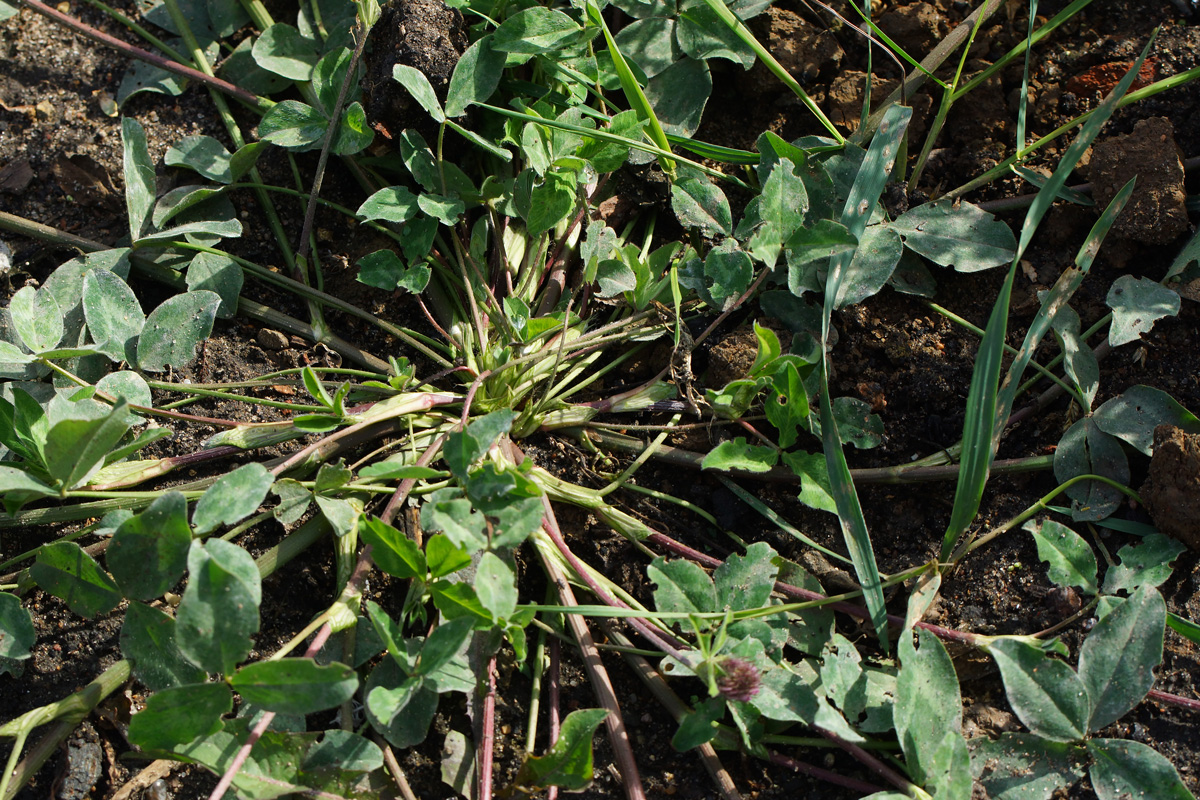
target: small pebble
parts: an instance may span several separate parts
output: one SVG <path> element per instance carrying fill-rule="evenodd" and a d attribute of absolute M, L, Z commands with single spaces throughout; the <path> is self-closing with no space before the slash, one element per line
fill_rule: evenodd
<path fill-rule="evenodd" d="M 144 794 L 145 800 L 170 800 L 170 795 L 166 781 L 162 779 L 158 779 L 147 788 Z"/>
<path fill-rule="evenodd" d="M 289 344 L 287 336 L 278 331 L 263 328 L 259 331 L 256 338 L 257 343 L 266 350 L 279 351 L 286 349 Z"/>

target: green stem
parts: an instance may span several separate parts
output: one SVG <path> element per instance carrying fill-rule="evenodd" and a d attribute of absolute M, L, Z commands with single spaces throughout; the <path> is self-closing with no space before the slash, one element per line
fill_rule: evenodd
<path fill-rule="evenodd" d="M 12 751 L 0 781 L 0 800 L 10 800 L 26 784 L 88 713 L 129 679 L 131 670 L 130 661 L 122 660 L 112 665 L 88 685 L 66 698 L 30 711 L 0 727 L 0 736 L 15 738 Z M 48 731 L 42 739 L 20 763 L 16 762 L 30 733 L 37 727 L 58 720 L 57 724 Z"/>
<path fill-rule="evenodd" d="M 1140 505 L 1142 504 L 1141 497 L 1132 489 L 1108 477 L 1091 474 L 1085 474 L 1071 478 L 1040 499 L 1015 518 L 979 537 L 969 537 L 963 540 L 949 560 L 949 564 L 955 564 L 968 554 L 1029 519 L 1047 508 L 1053 499 L 1081 481 L 1098 481 L 1118 490 Z"/>

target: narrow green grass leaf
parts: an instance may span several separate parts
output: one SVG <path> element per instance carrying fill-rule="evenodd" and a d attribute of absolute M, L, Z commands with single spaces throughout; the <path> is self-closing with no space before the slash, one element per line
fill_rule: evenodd
<path fill-rule="evenodd" d="M 944 561 L 952 559 L 956 547 L 976 515 L 1011 404 L 1019 385 L 1019 377 L 1032 354 L 1036 342 L 1049 326 L 1053 316 L 1054 303 L 1063 304 L 1082 278 L 1083 269 L 1067 269 L 1057 282 L 1054 302 L 1044 304 L 1005 382 L 1003 403 L 1000 382 L 1010 302 L 1017 266 L 1038 227 L 1077 163 L 1094 140 L 1133 81 L 1153 42 L 1153 36 L 1133 67 L 1090 118 L 1064 154 L 1056 170 L 1039 191 L 1028 211 L 1019 238 L 1016 254 L 993 308 L 977 357 L 970 387 L 964 424 L 962 458 L 953 509 L 943 540 L 940 557 Z M 1091 259 L 1085 257 L 1085 264 L 1090 267 Z M 1038 335 L 1033 328 L 1043 328 Z M 1102 237 L 1101 232 L 1092 243 Z M 1092 252 L 1085 246 L 1084 253 Z"/>
<path fill-rule="evenodd" d="M 831 260 L 826 283 L 822 319 L 822 361 L 820 375 L 820 416 L 821 434 L 832 492 L 847 547 L 877 635 L 884 650 L 888 649 L 887 622 L 881 580 L 863 513 L 843 450 L 829 385 L 829 364 L 827 344 L 830 334 L 831 320 L 852 254 L 846 252 Z M 857 173 L 848 196 L 841 221 L 851 235 L 857 239 L 861 235 L 889 177 L 900 143 L 912 114 L 911 108 L 893 106 L 885 116 Z"/>

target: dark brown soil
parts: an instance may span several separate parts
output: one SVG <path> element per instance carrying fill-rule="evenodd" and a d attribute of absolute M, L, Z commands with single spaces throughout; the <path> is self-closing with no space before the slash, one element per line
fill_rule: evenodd
<path fill-rule="evenodd" d="M 115 94 L 128 63 L 27 10 L 0 24 L 0 209 L 97 241 L 116 243 L 124 234 L 119 121 L 102 112 L 101 98 Z M 834 392 L 866 399 L 887 427 L 881 447 L 848 453 L 853 468 L 899 465 L 949 446 L 958 438 L 978 340 L 914 297 L 888 291 L 838 316 Z M 1104 299 L 1113 280 L 1129 271 L 1160 279 L 1188 232 L 1180 198 L 1196 184 L 1182 177 L 1180 159 L 1200 155 L 1200 87 L 1192 83 L 1117 112 L 1077 182 L 1091 181 L 1100 206 L 1124 183 L 1131 168 L 1160 164 L 1167 179 L 1154 188 L 1141 179 L 1134 200 L 1073 303 L 1086 327 L 1106 313 Z M 1030 86 L 1030 134 L 1041 135 L 1097 103 L 1161 24 L 1151 56 L 1154 78 L 1192 69 L 1200 58 L 1200 26 L 1161 0 L 1096 0 L 1037 49 Z M 1053 590 L 1030 536 L 1014 530 L 970 557 L 945 580 L 931 622 L 984 634 L 1027 633 L 1050 627 L 1072 613 L 1071 599 Z M 81 620 L 54 598 L 34 589 L 24 596 L 37 628 L 37 644 L 21 678 L 0 677 L 0 722 L 68 695 L 118 660 L 121 609 L 99 620 Z M 866 51 L 857 37 L 823 13 L 787 1 L 755 23 L 756 31 L 847 133 L 857 127 Z M 1020 60 L 955 107 L 918 189 L 928 195 L 964 184 L 1012 152 L 1021 74 Z M 133 685 L 109 699 L 19 797 L 71 797 L 109 798 L 141 768 L 119 730 L 142 688 Z M 1181 313 L 1104 359 L 1098 404 L 1137 383 L 1161 388 L 1193 411 L 1200 410 L 1200 310 L 1186 299 Z M 859 487 L 881 571 L 891 574 L 935 558 L 954 498 L 952 483 Z M 758 65 L 749 72 L 719 66 L 706 121 L 696 138 L 747 149 L 768 128 L 786 139 L 822 131 L 799 102 Z M 605 653 L 650 797 L 709 798 L 716 792 L 694 755 L 670 748 L 675 725 L 616 655 Z M 174 376 L 198 382 L 235 379 L 330 356 L 244 321 L 220 322 L 201 358 Z M 253 658 L 270 654 L 327 605 L 333 591 L 332 556 L 315 547 L 264 585 L 263 627 Z M 1037 306 L 1037 296 L 1073 261 L 1097 211 L 1062 205 L 1051 212 L 1018 277 L 1008 343 L 1017 346 Z M 710 477 L 652 463 L 638 474 L 638 483 L 696 503 L 745 541 L 767 541 L 786 557 L 801 560 L 804 549 Z M 1157 748 L 1176 765 L 1193 794 L 1200 789 L 1200 719 L 1176 707 L 1146 701 L 1103 734 L 1132 738 Z M 373 248 L 369 234 L 338 218 L 321 216 L 316 225 L 329 291 L 387 318 L 419 319 L 419 313 L 354 282 L 352 262 Z M 123 108 L 145 125 L 153 160 L 184 135 L 226 136 L 205 91 L 193 86 L 178 98 L 140 94 Z M 563 508 L 561 517 L 574 552 L 644 599 L 650 596 L 641 553 L 586 514 Z M 878 5 L 882 30 L 920 55 L 971 11 L 968 3 L 942 1 Z M 743 796 L 768 799 L 856 796 L 754 759 L 721 754 Z M 513 775 L 523 751 L 529 692 L 528 674 L 502 665 L 498 709 L 500 784 Z M 619 498 L 626 509 L 687 544 L 720 557 L 734 549 L 732 540 L 673 506 L 627 492 Z M 465 710 L 445 703 L 426 745 L 398 755 L 419 798 L 450 797 L 438 770 L 444 733 L 470 729 Z M 958 661 L 970 724 L 992 735 L 1013 724 L 1000 683 L 988 664 L 963 657 Z M 974 530 L 984 532 L 1009 520 L 1055 487 L 1050 474 L 1035 473 L 991 480 Z M 939 270 L 936 302 L 982 327 L 1003 277 L 998 271 L 965 275 Z M 1001 459 L 1049 453 L 1076 412 L 1061 400 L 1027 417 L 1006 435 Z M 795 487 L 740 481 L 795 526 L 830 548 L 844 548 L 835 518 L 798 504 Z M 1155 688 L 1194 699 L 1200 692 L 1200 652 L 1169 630 Z M 738 360 L 757 309 L 747 309 L 696 352 L 696 374 L 718 386 L 717 370 Z M 0 238 L 16 252 L 6 289 L 40 281 L 73 253 L 5 233 Z M 1019 8 L 1011 19 L 1002 12 L 983 28 L 966 65 L 970 74 L 998 58 L 1023 37 L 1027 22 Z M 1193 549 L 1176 559 L 1174 576 L 1162 587 L 1171 611 L 1200 620 L 1200 560 Z M 592 457 L 564 439 L 537 437 L 523 445 L 539 463 L 587 482 Z M 1180 492 L 1179 503 L 1197 504 L 1197 481 L 1181 479 L 1177 463 L 1134 458 L 1134 480 Z M 5 560 L 71 531 L 70 525 L 0 530 L 0 553 Z M 379 355 L 413 355 L 352 319 L 332 316 L 337 333 Z M 596 705 L 578 659 L 564 647 L 563 708 Z M 265 221 L 251 210 L 239 252 L 264 264 L 277 259 Z M 199 770 L 181 768 L 166 779 L 172 798 L 206 797 L 216 780 Z M 597 781 L 583 798 L 621 797 L 608 743 L 597 736 Z M 860 779 L 872 779 L 849 756 L 799 748 L 786 754 Z M 121 39 L 134 36 L 85 3 L 66 3 L 71 14 Z M 993 183 L 967 199 L 989 202 L 1032 191 L 1013 176 Z M 256 556 L 280 540 L 280 527 L 268 524 L 239 541 Z M 336 169 L 326 181 L 330 198 L 357 206 L 356 186 Z M 251 283 L 248 295 L 302 318 L 297 301 Z M 925 129 L 941 96 L 922 93 L 913 99 L 915 134 Z M 277 150 L 261 162 L 268 181 L 292 185 L 287 160 Z M 900 74 L 894 64 L 877 54 L 875 98 L 883 98 Z M 175 452 L 191 452 L 212 430 L 182 428 L 168 446 Z M 522 601 L 541 601 L 544 580 L 535 566 L 523 572 Z M 300 204 L 283 202 L 280 213 L 293 240 L 302 226 Z M 192 410 L 226 417 L 247 413 L 239 404 L 209 401 Z M 369 596 L 387 607 L 399 602 L 385 580 L 372 579 Z M 1115 554 L 1131 537 L 1099 527 L 1096 539 Z M 1084 633 L 1079 623 L 1061 634 L 1075 655 Z M 864 646 L 870 637 L 843 619 L 838 629 Z M 1039 165 L 1054 166 L 1066 143 L 1047 147 Z M 1144 509 L 1123 507 L 1117 516 L 1145 521 Z M 1066 3 L 1041 3 L 1040 14 L 1050 17 Z M 1069 797 L 1094 797 L 1086 784 L 1071 790 Z M 145 283 L 143 304 L 164 290 Z M 316 163 L 311 154 L 298 158 L 307 175 Z M 1179 446 L 1193 468 L 1195 444 Z M 1194 513 L 1181 520 L 1194 533 Z M 892 609 L 903 614 L 903 591 Z"/>

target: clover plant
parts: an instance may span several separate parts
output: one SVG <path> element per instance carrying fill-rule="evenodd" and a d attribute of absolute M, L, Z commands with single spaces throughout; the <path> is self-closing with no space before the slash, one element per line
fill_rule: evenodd
<path fill-rule="evenodd" d="M 1006 362 L 1008 311 L 1016 267 L 1049 206 L 1135 76 L 1141 60 L 1085 125 L 1035 199 L 1019 235 L 976 204 L 944 197 L 892 215 L 880 198 L 905 171 L 911 108 L 889 103 L 855 144 L 845 141 L 791 77 L 782 75 L 831 134 L 788 141 L 763 132 L 751 153 L 693 140 L 711 90 L 711 59 L 779 67 L 745 26 L 768 2 L 448 3 L 462 19 L 465 47 L 444 83 L 399 60 L 387 71 L 408 110 L 400 123 L 367 119 L 361 60 L 387 57 L 368 37 L 382 10 L 373 1 L 308 3 L 271 11 L 254 0 L 163 0 L 140 16 L 180 38 L 151 44 L 206 76 L 229 137 L 190 136 L 171 144 L 162 161 L 188 182 L 161 195 L 142 125 L 122 117 L 128 237 L 64 262 L 43 285 L 20 288 L 0 315 L 0 484 L 7 526 L 89 519 L 84 530 L 9 558 L 2 568 L 20 567 L 0 597 L 0 668 L 18 680 L 37 638 L 22 599 L 35 585 L 87 619 L 121 609 L 120 660 L 80 692 L 0 725 L 16 743 L 0 784 L 3 799 L 29 780 L 54 744 L 17 763 L 35 726 L 77 720 L 132 677 L 148 691 L 127 732 L 140 754 L 200 765 L 222 776 L 214 795 L 376 797 L 392 751 L 426 743 L 437 711 L 467 696 L 479 733 L 449 732 L 442 775 L 463 796 L 591 784 L 593 732 L 606 724 L 629 797 L 643 796 L 622 719 L 584 618 L 624 619 L 658 658 L 642 671 L 677 686 L 675 748 L 696 750 L 719 772 L 718 747 L 792 765 L 777 749 L 812 735 L 849 753 L 889 788 L 821 770 L 813 773 L 875 797 L 970 797 L 977 782 L 994 798 L 1046 797 L 1086 775 L 1102 799 L 1154 785 L 1164 797 L 1190 797 L 1171 763 L 1147 746 L 1099 735 L 1151 693 L 1167 626 L 1196 641 L 1196 624 L 1169 612 L 1159 591 L 1182 547 L 1155 531 L 1122 551 L 1103 576 L 1086 540 L 1046 512 L 1081 523 L 1107 520 L 1131 492 L 1129 459 L 1151 454 L 1154 426 L 1168 422 L 1195 432 L 1200 421 L 1163 391 L 1135 385 L 1098 405 L 1099 363 L 1070 301 L 1132 186 L 1105 209 L 1071 269 L 1047 292 L 1022 344 Z M 832 394 L 836 313 L 887 289 L 929 299 L 942 269 L 967 273 L 1009 266 L 981 341 L 957 457 L 955 506 L 936 561 L 881 575 L 844 448 L 880 445 L 886 424 L 863 400 Z M 846 555 L 815 544 L 755 498 L 755 508 L 853 570 L 850 594 L 830 600 L 815 574 L 759 541 L 720 561 L 681 545 L 610 501 L 687 413 L 740 429 L 693 460 L 722 478 L 785 474 L 806 506 L 837 515 Z M 1057 638 L 951 631 L 922 621 L 946 573 L 980 546 L 1024 524 L 1056 584 L 1083 593 L 1096 619 L 1071 666 Z M 1023 375 L 1048 332 L 1062 356 L 1046 367 L 1081 411 L 1051 456 L 1021 466 L 1052 470 L 1060 487 L 1016 518 L 984 534 L 971 528 Z M 503 649 L 541 685 L 547 633 L 573 641 L 585 658 L 600 707 L 573 711 L 543 748 L 531 716 L 525 762 L 511 787 L 492 787 L 496 661 Z M 238 314 L 326 344 L 354 366 L 289 368 L 243 384 L 197 386 L 173 380 L 221 320 Z M 603 489 L 575 484 L 524 455 L 521 441 L 539 432 L 573 434 L 591 448 L 612 442 L 598 417 L 650 410 L 674 414 L 662 434 Z M 332 545 L 338 596 L 282 649 L 256 658 L 266 579 L 307 547 Z M 420 322 L 398 327 L 326 292 L 312 225 L 315 214 L 341 214 L 388 242 L 353 263 L 359 283 L 399 298 Z M 690 367 L 698 323 L 752 304 L 784 323 L 792 343 L 756 323 L 757 356 L 743 377 L 702 390 Z M 581 507 L 655 556 L 645 567 L 653 608 L 574 555 L 557 522 L 563 504 Z M 992 657 L 1024 733 L 965 740 L 960 686 L 944 640 L 970 645 Z M 616 230 L 597 215 L 611 176 L 630 167 L 661 172 L 680 240 L 660 236 L 650 215 Z M 1126 275 L 1112 283 L 1107 341 L 1120 347 L 1179 310 L 1179 295 L 1166 284 Z M 249 202 L 258 206 L 279 246 L 281 270 L 248 259 L 238 243 Z M 274 422 L 244 422 L 191 413 L 178 402 L 210 395 L 283 411 Z M 334 334 L 325 312 L 349 313 L 394 337 L 395 353 L 369 353 Z M 203 450 L 147 459 L 140 452 L 181 425 L 218 427 Z M 654 342 L 666 353 L 658 376 L 610 395 L 602 385 Z M 126 112 L 136 91 L 180 93 L 185 84 L 170 72 L 139 64 L 118 97 Z M 255 281 L 292 291 L 307 304 L 308 320 L 292 319 L 247 297 Z M 355 208 L 319 197 L 330 154 L 363 192 Z M 256 164 L 268 158 L 308 175 L 304 152 L 318 151 L 317 171 L 296 188 L 264 184 Z M 236 540 L 254 525 L 286 535 L 257 560 Z M 149 309 L 139 300 L 134 275 L 161 280 L 179 293 Z M 537 560 L 552 586 L 545 603 L 533 602 L 519 576 Z M 905 619 L 888 615 L 883 589 L 914 581 Z M 216 475 L 160 489 L 160 477 L 205 462 Z M 362 596 L 373 569 L 399 594 L 383 605 Z M 288 231 L 274 204 L 305 201 L 304 227 Z M 942 466 L 940 454 L 888 473 L 901 482 Z M 251 142 L 221 92 L 259 116 Z M 874 638 L 853 640 L 838 613 L 866 622 Z M 54 235 L 6 215 L 0 224 L 26 234 Z M 725 190 L 735 186 L 750 198 L 735 216 Z M 1193 243 L 1167 277 L 1178 277 L 1195 258 Z M 244 392 L 286 388 L 283 401 Z M 255 452 L 271 445 L 286 453 L 272 461 Z M 614 33 L 614 8 L 633 19 Z M 572 584 L 596 603 L 579 605 Z"/>

